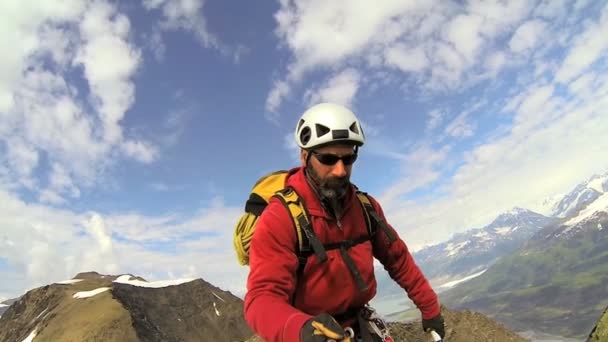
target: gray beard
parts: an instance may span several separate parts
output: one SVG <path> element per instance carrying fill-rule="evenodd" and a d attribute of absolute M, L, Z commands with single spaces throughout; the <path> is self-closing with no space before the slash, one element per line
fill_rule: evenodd
<path fill-rule="evenodd" d="M 348 177 L 338 178 L 330 178 L 322 181 L 313 168 L 312 168 L 309 163 L 306 167 L 306 172 L 307 176 L 311 179 L 316 191 L 317 191 L 321 198 L 332 201 L 337 200 L 342 200 L 346 195 L 350 187 L 350 181 Z"/>
<path fill-rule="evenodd" d="M 309 164 L 306 167 L 306 177 L 323 205 L 327 208 L 333 216 L 339 219 L 342 215 L 344 204 L 344 199 L 346 196 L 350 187 L 350 181 L 348 177 L 338 178 L 331 178 L 323 181 Z"/>

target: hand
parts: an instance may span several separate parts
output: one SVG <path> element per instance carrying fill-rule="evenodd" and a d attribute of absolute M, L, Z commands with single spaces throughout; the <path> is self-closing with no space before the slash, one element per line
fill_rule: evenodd
<path fill-rule="evenodd" d="M 328 341 L 347 342 L 351 342 L 350 337 L 345 332 L 338 322 L 330 315 L 326 313 L 323 313 L 312 318 L 305 323 L 300 332 L 300 342 L 324 342 Z"/>
<path fill-rule="evenodd" d="M 444 320 L 441 314 L 438 314 L 438 315 L 431 319 L 425 320 L 424 318 L 422 321 L 423 330 L 426 332 L 429 332 L 433 330 L 443 339 L 445 336 Z"/>

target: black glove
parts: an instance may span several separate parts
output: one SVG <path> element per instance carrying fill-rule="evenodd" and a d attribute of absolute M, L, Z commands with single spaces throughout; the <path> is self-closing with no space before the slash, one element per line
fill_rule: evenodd
<path fill-rule="evenodd" d="M 444 320 L 441 314 L 441 313 L 431 319 L 423 319 L 422 322 L 423 329 L 425 332 L 429 332 L 433 330 L 443 339 L 445 336 Z"/>
<path fill-rule="evenodd" d="M 326 313 L 322 313 L 307 321 L 302 328 L 300 332 L 300 342 L 325 342 L 329 340 L 334 340 L 340 342 L 350 342 L 350 339 L 337 321 L 330 315 Z"/>

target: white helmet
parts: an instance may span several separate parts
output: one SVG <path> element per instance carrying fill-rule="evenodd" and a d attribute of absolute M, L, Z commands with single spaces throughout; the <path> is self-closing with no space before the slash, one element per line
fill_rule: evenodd
<path fill-rule="evenodd" d="M 365 137 L 360 122 L 353 112 L 347 108 L 343 106 L 331 103 L 322 103 L 314 106 L 305 111 L 298 123 L 295 132 L 295 138 L 297 145 L 304 149 L 310 149 L 336 142 L 349 142 L 359 146 L 365 144 Z"/>

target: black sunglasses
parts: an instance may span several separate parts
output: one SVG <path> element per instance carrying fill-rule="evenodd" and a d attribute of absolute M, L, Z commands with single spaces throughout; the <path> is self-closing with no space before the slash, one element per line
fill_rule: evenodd
<path fill-rule="evenodd" d="M 339 156 L 334 154 L 326 153 L 322 153 L 311 151 L 311 152 L 316 158 L 319 162 L 325 165 L 331 166 L 336 164 L 340 160 L 342 160 L 343 164 L 346 166 L 353 164 L 357 158 L 357 153 L 347 154 L 349 155 Z"/>

